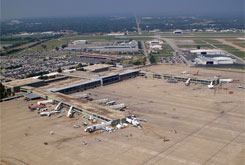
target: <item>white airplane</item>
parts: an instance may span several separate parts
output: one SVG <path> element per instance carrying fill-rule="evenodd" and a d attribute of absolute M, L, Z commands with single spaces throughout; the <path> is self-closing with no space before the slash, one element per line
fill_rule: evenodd
<path fill-rule="evenodd" d="M 245 86 L 242 86 L 241 84 L 237 87 L 240 88 L 245 89 Z"/>
<path fill-rule="evenodd" d="M 233 79 L 220 79 L 220 81 L 219 79 L 220 83 L 229 83 L 233 82 Z"/>
<path fill-rule="evenodd" d="M 190 72 L 186 71 L 184 71 L 180 74 L 190 74 Z"/>
<path fill-rule="evenodd" d="M 213 89 L 214 88 L 213 81 L 209 84 L 211 85 L 208 85 L 209 90 L 210 89 Z"/>
<path fill-rule="evenodd" d="M 92 103 L 100 104 L 104 104 L 110 100 L 106 98 L 106 99 L 93 100 Z"/>
<path fill-rule="evenodd" d="M 116 110 L 121 110 L 127 107 L 126 106 L 126 105 L 122 103 L 123 104 L 110 105 L 109 108 Z"/>
<path fill-rule="evenodd" d="M 38 106 L 42 104 L 53 103 L 53 100 L 51 98 L 50 100 L 38 101 L 37 104 Z"/>
<path fill-rule="evenodd" d="M 50 117 L 51 115 L 56 113 L 60 113 L 60 111 L 58 111 L 54 110 L 56 111 L 44 112 L 40 112 L 40 116 L 46 116 Z"/>
<path fill-rule="evenodd" d="M 141 126 L 137 119 L 138 118 L 136 118 L 132 115 L 131 117 L 127 117 L 126 120 L 126 121 L 136 127 L 141 128 Z"/>
<path fill-rule="evenodd" d="M 111 121 L 108 122 L 100 124 L 93 125 L 86 128 L 83 130 L 86 132 L 92 133 L 92 132 L 103 128 L 107 126 L 111 125 Z"/>
<path fill-rule="evenodd" d="M 105 104 L 107 105 L 114 105 L 115 103 L 115 101 L 110 101 Z"/>

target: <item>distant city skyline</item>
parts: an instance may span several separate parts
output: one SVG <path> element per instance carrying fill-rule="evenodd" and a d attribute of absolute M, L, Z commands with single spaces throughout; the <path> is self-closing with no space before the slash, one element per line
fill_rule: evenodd
<path fill-rule="evenodd" d="M 1 0 L 1 19 L 13 18 L 44 17 L 85 16 L 91 16 L 114 15 L 131 15 L 135 14 L 140 15 L 155 15 L 159 14 L 190 15 L 210 15 L 214 14 L 221 15 L 244 15 L 244 0 L 180 0 L 151 0 L 153 1 L 147 0 L 88 0 L 51 0 L 53 1 L 47 0 Z"/>

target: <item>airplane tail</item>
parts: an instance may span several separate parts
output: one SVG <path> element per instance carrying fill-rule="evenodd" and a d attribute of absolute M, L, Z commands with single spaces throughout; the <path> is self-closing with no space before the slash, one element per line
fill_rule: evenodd
<path fill-rule="evenodd" d="M 197 75 L 195 76 L 199 75 L 199 70 L 194 74 L 192 75 Z"/>

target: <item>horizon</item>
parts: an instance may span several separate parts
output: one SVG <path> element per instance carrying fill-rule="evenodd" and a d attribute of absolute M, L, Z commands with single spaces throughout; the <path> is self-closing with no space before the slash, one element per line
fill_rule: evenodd
<path fill-rule="evenodd" d="M 223 17 L 232 16 L 244 16 L 244 0 L 236 0 L 236 4 L 232 1 L 228 0 L 215 0 L 217 1 L 208 0 L 204 2 L 200 0 L 184 0 L 180 2 L 177 0 L 172 1 L 168 0 L 164 2 L 157 0 L 151 2 L 144 0 L 141 1 L 137 0 L 134 1 L 126 0 L 122 2 L 117 0 L 116 1 L 110 0 L 106 0 L 102 2 L 98 0 L 86 1 L 88 0 L 83 1 L 83 2 L 75 0 L 68 1 L 60 0 L 55 0 L 51 2 L 46 0 L 40 1 L 22 0 L 24 1 L 13 0 L 9 1 L 3 0 L 1 4 L 1 20 L 11 19 L 32 18 L 43 18 L 66 17 L 85 17 L 116 16 L 135 16 L 133 15 L 142 16 L 162 16 L 160 15 L 169 16 L 194 16 L 225 16 Z"/>

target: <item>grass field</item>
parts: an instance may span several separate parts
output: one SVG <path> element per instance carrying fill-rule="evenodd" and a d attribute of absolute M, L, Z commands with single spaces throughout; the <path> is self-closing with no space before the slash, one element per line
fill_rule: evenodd
<path fill-rule="evenodd" d="M 242 51 L 238 49 L 228 45 L 222 43 L 214 39 L 217 39 L 215 38 L 195 38 L 189 38 L 192 39 L 195 43 L 195 45 L 180 45 L 177 47 L 184 48 L 196 48 L 197 45 L 200 45 L 202 49 L 203 48 L 214 48 L 216 47 L 221 49 L 230 53 L 241 58 L 245 58 L 245 53 Z M 238 43 L 239 40 L 237 39 L 231 38 L 233 39 L 226 38 L 226 40 L 231 42 L 235 44 L 242 44 L 241 41 Z M 208 45 L 207 43 L 211 44 L 213 45 Z M 216 46 L 214 47 L 212 46 Z"/>
<path fill-rule="evenodd" d="M 161 34 L 161 37 L 174 38 L 234 38 L 244 36 L 244 34 L 242 33 L 188 33 L 180 34 L 164 33 L 166 34 Z"/>
<path fill-rule="evenodd" d="M 207 40 L 207 42 L 209 42 L 216 46 L 217 47 L 230 53 L 236 56 L 241 58 L 245 58 L 245 52 L 241 51 L 240 50 L 228 45 L 226 45 L 216 40 Z"/>
<path fill-rule="evenodd" d="M 19 40 L 15 41 L 0 41 L 0 44 L 10 44 L 12 45 L 17 44 L 21 44 L 26 43 L 29 41 L 27 40 Z"/>
<path fill-rule="evenodd" d="M 173 56 L 173 54 L 174 50 L 167 44 L 164 44 L 163 46 L 163 50 L 159 51 L 159 53 L 157 54 L 151 54 L 154 55 L 156 57 L 168 57 Z"/>
<path fill-rule="evenodd" d="M 27 51 L 30 52 L 36 52 L 49 51 L 53 50 L 57 47 L 60 47 L 65 44 L 68 44 L 73 41 L 78 40 L 88 40 L 89 43 L 98 42 L 113 42 L 123 40 L 148 40 L 153 39 L 152 37 L 142 36 L 122 36 L 118 37 L 112 36 L 91 36 L 83 35 L 79 35 L 77 36 L 73 36 L 65 37 L 57 39 L 50 40 L 35 47 L 30 50 Z M 46 45 L 46 48 L 43 48 L 42 45 Z"/>
<path fill-rule="evenodd" d="M 233 43 L 234 44 L 243 48 L 245 48 L 245 40 L 241 40 L 234 38 L 230 39 L 225 39 L 225 40 Z"/>
<path fill-rule="evenodd" d="M 202 48 L 206 48 L 210 49 L 215 48 L 213 46 L 205 44 L 198 44 L 196 45 L 178 45 L 179 48 L 183 48 L 192 49 L 196 49 L 198 45 Z"/>

